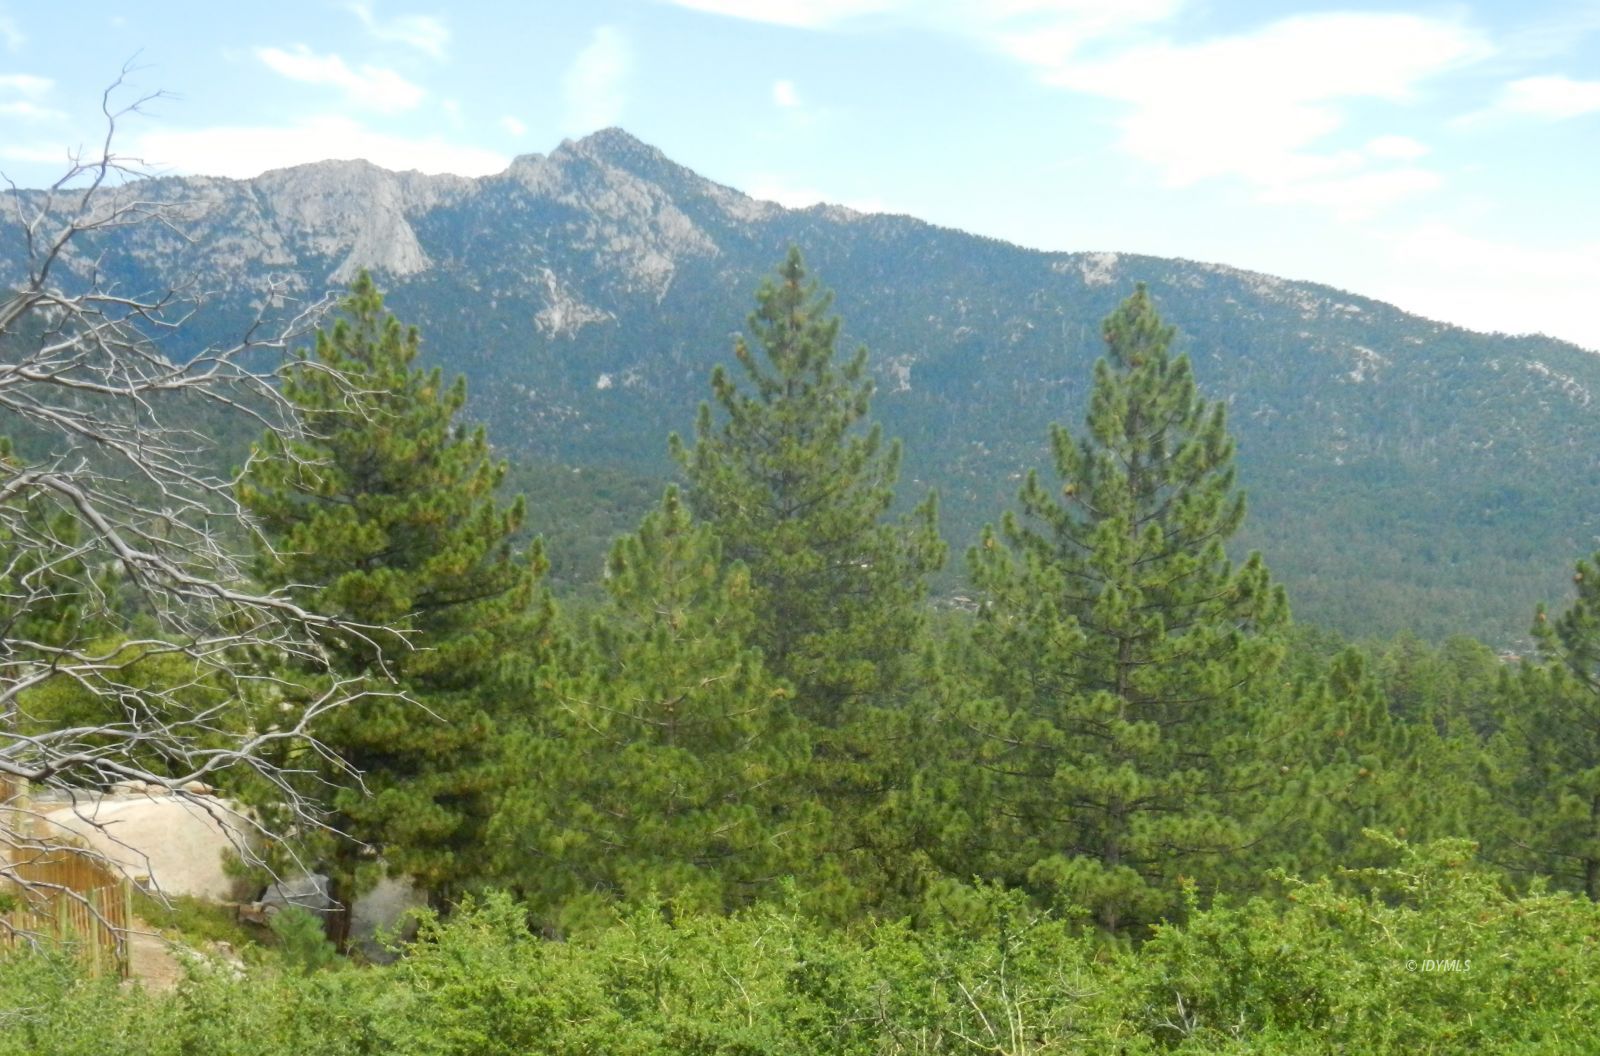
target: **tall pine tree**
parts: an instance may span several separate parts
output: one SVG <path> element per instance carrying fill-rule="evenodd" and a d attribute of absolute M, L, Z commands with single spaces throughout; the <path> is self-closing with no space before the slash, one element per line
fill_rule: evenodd
<path fill-rule="evenodd" d="M 1248 804 L 1265 779 L 1252 743 L 1282 650 L 1273 634 L 1286 620 L 1285 600 L 1256 554 L 1236 568 L 1223 550 L 1244 515 L 1223 408 L 1199 397 L 1188 358 L 1169 354 L 1174 331 L 1162 323 L 1142 286 L 1104 322 L 1107 355 L 1096 364 L 1086 430 L 1077 440 L 1061 425 L 1051 429 L 1057 488 L 1030 473 L 1019 495 L 1021 515 L 1007 514 L 999 531 L 988 530 L 970 556 L 973 577 L 985 600 L 973 634 L 984 683 L 968 719 L 979 736 L 977 769 L 997 823 L 989 848 L 988 871 L 1091 909 L 1105 929 L 1117 930 L 1155 919 L 1173 907 L 1179 875 L 1206 876 L 1248 841 Z"/>
<path fill-rule="evenodd" d="M 755 348 L 741 335 L 733 348 L 744 375 L 743 386 L 719 366 L 711 379 L 716 407 L 701 405 L 692 448 L 673 437 L 672 450 L 688 477 L 690 505 L 721 539 L 725 556 L 748 568 L 758 617 L 753 636 L 771 670 L 794 685 L 798 713 L 821 729 L 836 729 L 854 720 L 862 707 L 898 701 L 912 681 L 925 622 L 926 577 L 942 565 L 944 553 L 932 494 L 908 518 L 889 518 L 900 461 L 899 443 L 885 444 L 880 426 L 867 424 L 872 391 L 865 347 L 841 364 L 834 351 L 841 320 L 830 313 L 832 297 L 809 279 L 799 250 L 792 247 L 776 276 L 761 286 L 749 325 Z"/>
<path fill-rule="evenodd" d="M 337 884 L 349 893 L 373 850 L 441 897 L 476 877 L 481 860 L 481 828 L 499 780 L 489 759 L 499 716 L 490 683 L 503 652 L 541 615 L 531 604 L 544 559 L 537 546 L 527 555 L 514 553 L 510 540 L 525 516 L 521 499 L 505 506 L 495 496 L 506 467 L 492 458 L 484 432 L 458 423 L 465 399 L 464 380 L 445 385 L 440 371 L 418 368 L 419 335 L 388 313 L 370 276 L 362 273 L 341 305 L 341 315 L 285 378 L 283 392 L 303 414 L 312 438 L 287 449 L 271 433 L 263 440 L 240 496 L 263 527 L 272 547 L 261 550 L 257 571 L 262 582 L 287 590 L 313 608 L 355 623 L 395 628 L 409 634 L 408 649 L 391 642 L 383 658 L 369 636 L 350 635 L 328 643 L 342 676 L 381 679 L 383 662 L 417 703 L 377 695 L 329 714 L 313 731 L 341 762 L 363 774 L 366 790 L 352 787 L 335 768 L 322 775 L 341 784 L 334 798 L 335 823 L 359 842 L 338 844 L 331 861 Z M 330 379 L 333 372 L 357 380 L 355 400 Z"/>
<path fill-rule="evenodd" d="M 880 426 L 868 424 L 872 386 L 864 347 L 842 363 L 834 351 L 841 321 L 830 312 L 832 298 L 809 279 L 799 251 L 792 248 L 775 277 L 761 285 L 749 324 L 751 339 L 738 338 L 734 351 L 744 376 L 739 381 L 719 367 L 711 378 L 715 406 L 701 406 L 692 448 L 673 436 L 671 449 L 687 475 L 690 506 L 719 538 L 725 558 L 743 564 L 749 575 L 754 623 L 749 636 L 770 671 L 794 688 L 794 711 L 806 726 L 814 751 L 804 790 L 831 813 L 830 831 L 819 844 L 819 856 L 833 869 L 834 910 L 882 899 L 887 888 L 905 883 L 883 875 L 883 864 L 898 857 L 896 827 L 883 814 L 893 795 L 909 786 L 918 760 L 910 740 L 930 660 L 926 643 L 926 580 L 945 558 L 932 494 L 906 517 L 890 516 L 901 455 L 898 443 L 885 443 Z"/>

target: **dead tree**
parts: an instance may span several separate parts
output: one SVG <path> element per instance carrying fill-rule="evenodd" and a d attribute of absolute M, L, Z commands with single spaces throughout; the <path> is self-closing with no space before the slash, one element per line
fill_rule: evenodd
<path fill-rule="evenodd" d="M 230 822 L 243 828 L 318 824 L 317 791 L 307 776 L 328 767 L 293 764 L 323 753 L 314 736 L 320 716 L 365 695 L 393 691 L 380 680 L 344 681 L 330 674 L 322 645 L 332 635 L 362 635 L 390 654 L 405 647 L 404 636 L 384 628 L 347 625 L 252 584 L 248 571 L 254 525 L 236 498 L 237 474 L 219 466 L 214 436 L 219 421 L 294 438 L 305 428 L 275 383 L 299 340 L 318 324 L 328 300 L 295 300 L 287 282 L 263 291 L 255 324 L 229 342 L 179 353 L 173 345 L 211 301 L 199 283 L 170 280 L 153 290 L 131 289 L 103 273 L 97 254 L 136 225 L 158 225 L 181 236 L 194 206 L 153 194 L 143 163 L 113 152 L 118 125 L 151 97 L 118 107 L 121 78 L 102 98 L 106 134 L 98 148 L 73 155 L 62 178 L 44 191 L 5 190 L 0 253 L 16 270 L 0 276 L 0 433 L 11 441 L 0 448 L 0 881 L 18 879 L 8 865 L 40 842 L 17 788 L 51 789 L 85 803 L 106 786 L 129 781 L 162 786 L 204 811 L 237 813 Z M 103 705 L 101 720 L 53 725 L 30 710 L 45 690 L 64 686 Z M 274 810 L 244 814 L 201 789 L 242 783 L 269 788 Z"/>

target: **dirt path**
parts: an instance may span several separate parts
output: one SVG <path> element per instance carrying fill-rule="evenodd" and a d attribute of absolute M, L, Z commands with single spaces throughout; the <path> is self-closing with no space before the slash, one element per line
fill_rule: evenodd
<path fill-rule="evenodd" d="M 131 920 L 127 943 L 130 962 L 130 977 L 151 990 L 163 991 L 173 989 L 183 976 L 183 966 L 171 942 L 145 921 L 136 917 Z"/>

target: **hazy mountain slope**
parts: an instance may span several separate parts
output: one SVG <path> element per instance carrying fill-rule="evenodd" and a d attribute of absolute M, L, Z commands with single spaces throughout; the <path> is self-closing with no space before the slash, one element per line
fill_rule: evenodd
<path fill-rule="evenodd" d="M 329 162 L 266 174 L 254 180 L 164 179 L 141 186 L 141 195 L 184 205 L 190 241 L 148 226 L 82 248 L 135 289 L 188 273 L 219 294 L 193 341 L 240 323 L 274 274 L 308 295 L 339 284 L 361 266 L 374 268 L 397 313 L 422 325 L 430 356 L 471 378 L 474 408 L 502 447 L 566 463 L 611 465 L 645 475 L 665 473 L 665 433 L 688 429 L 712 364 L 729 360 L 730 334 L 742 326 L 756 284 L 792 242 L 801 246 L 846 320 L 846 341 L 868 344 L 879 382 L 876 414 L 907 444 L 906 489 L 940 488 L 948 534 L 959 547 L 1009 500 L 1024 469 L 1043 464 L 1046 424 L 1080 419 L 1102 318 L 1138 281 L 1148 282 L 1210 395 L 1228 400 L 1253 507 L 1245 544 L 1264 548 L 1301 614 L 1362 634 L 1410 626 L 1430 635 L 1464 630 L 1504 642 L 1521 637 L 1536 597 L 1559 597 L 1571 558 L 1600 544 L 1600 446 L 1594 426 L 1600 357 L 1559 341 L 1470 334 L 1349 293 L 1208 264 L 1106 253 L 1045 254 L 899 217 L 859 214 L 836 207 L 787 210 L 705 180 L 619 130 L 608 130 L 480 180 L 390 173 L 362 162 Z M 5 240 L 0 259 L 18 253 L 19 240 Z"/>

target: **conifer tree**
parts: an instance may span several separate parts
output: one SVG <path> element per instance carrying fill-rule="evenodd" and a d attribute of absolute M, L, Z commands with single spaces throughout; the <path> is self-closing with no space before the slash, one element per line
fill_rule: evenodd
<path fill-rule="evenodd" d="M 1254 857 L 1308 876 L 1382 863 L 1383 846 L 1363 837 L 1364 830 L 1377 829 L 1413 842 L 1468 835 L 1483 808 L 1474 781 L 1479 745 L 1470 728 L 1454 729 L 1442 717 L 1407 702 L 1405 717 L 1385 695 L 1376 675 L 1361 652 L 1349 647 L 1335 657 L 1321 676 L 1293 689 L 1264 740 L 1269 747 L 1268 771 L 1276 767 L 1281 778 L 1276 796 L 1262 804 L 1264 853 Z"/>
<path fill-rule="evenodd" d="M 1577 596 L 1565 611 L 1553 619 L 1542 605 L 1537 611 L 1533 631 L 1541 663 L 1524 663 L 1504 680 L 1504 732 L 1497 740 L 1497 784 L 1507 810 L 1498 831 L 1487 833 L 1494 857 L 1519 870 L 1551 876 L 1563 887 L 1583 892 L 1590 900 L 1600 901 L 1600 552 L 1577 564 L 1574 576 Z"/>
<path fill-rule="evenodd" d="M 900 462 L 899 443 L 885 444 L 880 426 L 867 424 L 873 388 L 864 347 L 842 363 L 835 358 L 840 319 L 829 314 L 832 298 L 809 279 L 799 250 L 792 247 L 773 280 L 763 283 L 749 325 L 753 344 L 741 335 L 733 350 L 745 376 L 742 385 L 719 366 L 711 377 L 715 405 L 701 405 L 692 448 L 673 437 L 672 450 L 688 477 L 690 505 L 721 539 L 726 559 L 743 563 L 749 572 L 756 616 L 753 637 L 771 670 L 794 685 L 797 712 L 821 729 L 836 729 L 852 721 L 862 707 L 896 701 L 910 683 L 925 619 L 922 609 L 927 576 L 942 565 L 944 553 L 932 494 L 907 519 L 889 519 Z"/>
<path fill-rule="evenodd" d="M 933 494 L 904 517 L 890 517 L 901 452 L 868 417 L 873 388 L 864 347 L 842 363 L 834 351 L 841 320 L 830 313 L 832 297 L 809 279 L 799 251 L 794 249 L 757 294 L 757 308 L 733 350 L 744 375 L 738 380 L 719 367 L 712 376 L 714 405 L 701 405 L 692 448 L 673 436 L 671 451 L 686 473 L 690 506 L 720 539 L 724 557 L 748 569 L 754 617 L 750 638 L 770 671 L 794 689 L 794 711 L 806 726 L 814 755 L 805 780 L 806 795 L 830 811 L 829 833 L 817 848 L 832 870 L 828 911 L 845 915 L 903 882 L 883 876 L 884 864 L 901 859 L 899 827 L 883 813 L 893 797 L 906 791 L 923 760 L 911 742 L 932 661 L 926 643 L 926 579 L 945 559 Z"/>
<path fill-rule="evenodd" d="M 617 541 L 607 565 L 607 600 L 594 617 L 588 641 L 563 684 L 561 717 L 538 745 L 528 740 L 521 749 L 540 759 L 539 776 L 511 794 L 495 823 L 494 843 L 516 863 L 506 873 L 538 913 L 563 928 L 593 917 L 598 902 L 658 895 L 685 909 L 721 911 L 744 905 L 802 866 L 803 841 L 815 820 L 794 798 L 794 781 L 809 759 L 809 744 L 790 710 L 790 690 L 767 671 L 748 638 L 755 625 L 749 576 L 740 563 L 724 565 L 714 533 L 693 521 L 674 487 L 634 533 Z"/>
<path fill-rule="evenodd" d="M 1286 620 L 1286 604 L 1257 554 L 1235 568 L 1223 550 L 1244 514 L 1223 407 L 1198 396 L 1189 360 L 1168 352 L 1174 331 L 1162 323 L 1142 285 L 1103 324 L 1108 353 L 1096 365 L 1086 429 L 1079 440 L 1058 424 L 1050 432 L 1058 490 L 1030 473 L 1019 495 L 1020 516 L 1008 513 L 998 531 L 987 529 L 968 559 L 984 601 L 974 632 L 974 657 L 981 665 L 982 690 L 968 721 L 980 734 L 977 763 L 999 830 L 992 834 L 987 871 L 1089 908 L 1108 930 L 1155 919 L 1172 907 L 1178 875 L 1205 876 L 1248 841 L 1249 801 L 1266 780 L 1253 743 L 1283 650 L 1274 635 Z"/>
<path fill-rule="evenodd" d="M 405 649 L 353 634 L 327 642 L 341 675 L 381 679 L 393 674 L 416 703 L 378 696 L 330 714 L 314 732 L 342 763 L 364 775 L 365 792 L 325 766 L 323 777 L 341 783 L 334 799 L 335 825 L 440 896 L 474 876 L 481 860 L 481 826 L 496 779 L 489 767 L 497 710 L 486 687 L 510 641 L 541 616 L 531 605 L 543 558 L 536 545 L 527 556 L 514 553 L 509 539 L 524 520 L 523 502 L 501 504 L 494 495 L 506 468 L 492 459 L 483 429 L 470 430 L 457 421 L 465 401 L 464 379 L 445 385 L 440 371 L 418 368 L 419 334 L 388 313 L 370 276 L 363 273 L 353 285 L 340 316 L 284 381 L 284 392 L 302 411 L 312 438 L 287 449 L 270 433 L 262 442 L 240 494 L 272 544 L 261 550 L 257 571 L 260 580 L 353 623 L 385 625 L 409 633 Z M 335 880 L 348 890 L 369 857 L 348 843 L 334 851 Z M 363 381 L 355 398 L 331 382 L 331 370 Z"/>

